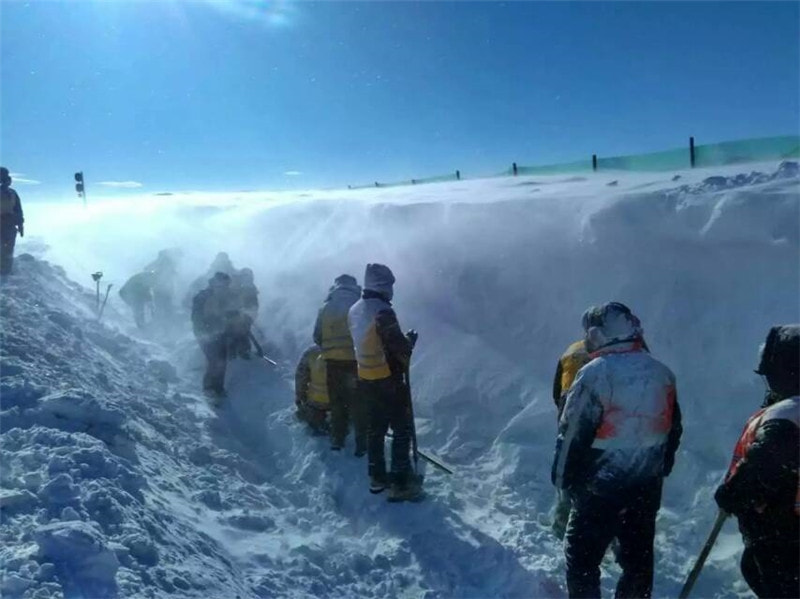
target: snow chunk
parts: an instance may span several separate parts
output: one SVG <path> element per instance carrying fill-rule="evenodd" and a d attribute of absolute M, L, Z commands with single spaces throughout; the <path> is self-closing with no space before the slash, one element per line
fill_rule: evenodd
<path fill-rule="evenodd" d="M 34 538 L 39 547 L 38 557 L 40 561 L 53 563 L 67 595 L 90 596 L 97 597 L 114 595 L 116 591 L 116 582 L 115 578 L 119 563 L 115 552 L 108 547 L 101 533 L 93 526 L 87 523 L 72 521 L 52 524 L 40 527 L 34 532 Z"/>

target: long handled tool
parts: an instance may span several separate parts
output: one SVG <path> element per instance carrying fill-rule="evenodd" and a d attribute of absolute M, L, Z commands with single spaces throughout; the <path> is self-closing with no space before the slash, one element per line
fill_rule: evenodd
<path fill-rule="evenodd" d="M 102 303 L 98 312 L 97 321 L 98 319 L 98 323 L 102 317 L 104 310 L 108 300 L 109 294 L 113 284 L 109 284 L 107 287 L 104 299 Z"/>
<path fill-rule="evenodd" d="M 722 510 L 719 510 L 717 517 L 708 538 L 699 555 L 679 595 L 679 599 L 687 599 L 695 583 L 701 572 L 707 558 L 714 545 L 723 525 L 729 514 Z"/>
<path fill-rule="evenodd" d="M 449 474 L 454 474 L 453 470 L 438 459 L 426 453 L 418 448 L 412 397 L 411 390 L 409 370 L 407 365 L 404 372 L 406 385 L 407 403 L 408 401 L 411 433 L 412 451 L 415 473 L 417 472 L 418 462 L 418 458 L 421 458 L 437 468 Z"/>
<path fill-rule="evenodd" d="M 413 404 L 411 393 L 410 372 L 410 365 L 406 365 L 404 373 L 405 378 L 407 402 L 408 406 L 410 423 L 411 434 L 412 452 L 414 467 L 414 473 L 418 474 L 418 459 L 419 453 L 418 449 Z"/>
<path fill-rule="evenodd" d="M 448 474 L 454 474 L 454 470 L 450 467 L 444 464 L 440 459 L 429 454 L 418 448 L 416 452 L 420 458 L 437 468 Z M 387 438 L 393 438 L 393 433 L 387 433 Z"/>
<path fill-rule="evenodd" d="M 104 274 L 100 271 L 91 274 L 92 279 L 96 282 L 96 311 L 100 311 L 100 281 L 103 275 Z"/>
<path fill-rule="evenodd" d="M 278 363 L 270 358 L 264 354 L 262 346 L 258 342 L 252 332 L 250 332 L 249 335 L 250 340 L 253 344 L 256 350 L 257 355 L 268 363 L 274 366 L 278 366 Z"/>

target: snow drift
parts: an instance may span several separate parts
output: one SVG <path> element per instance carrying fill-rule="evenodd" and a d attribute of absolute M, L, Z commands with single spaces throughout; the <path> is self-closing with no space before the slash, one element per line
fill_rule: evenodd
<path fill-rule="evenodd" d="M 651 351 L 675 371 L 686 430 L 674 473 L 667 481 L 657 531 L 655 596 L 675 596 L 715 514 L 712 495 L 745 417 L 758 406 L 763 388 L 752 372 L 758 346 L 771 324 L 798 321 L 800 176 L 795 162 L 743 174 L 740 167 L 662 175 L 511 178 L 364 191 L 248 195 L 224 198 L 186 194 L 131 203 L 109 202 L 87 209 L 27 205 L 29 235 L 19 247 L 40 257 L 20 259 L 17 274 L 3 288 L 2 386 L 4 591 L 5 596 L 148 596 L 168 592 L 183 596 L 296 596 L 563 597 L 563 552 L 548 530 L 548 515 L 554 494 L 548 478 L 556 423 L 550 391 L 556 358 L 580 334 L 579 319 L 586 306 L 614 299 L 629 304 L 642 320 Z M 365 492 L 363 461 L 330 455 L 323 440 L 309 438 L 291 415 L 291 367 L 310 337 L 315 312 L 334 276 L 347 271 L 361 278 L 366 261 L 390 264 L 397 277 L 395 304 L 401 325 L 421 331 L 412 367 L 420 443 L 458 468 L 454 478 L 428 473 L 429 502 L 415 506 L 391 506 Z M 229 374 L 230 404 L 213 415 L 197 393 L 197 356 L 186 326 L 169 338 L 136 339 L 113 291 L 107 325 L 93 322 L 92 295 L 40 258 L 61 264 L 73 279 L 89 283 L 88 274 L 99 269 L 117 286 L 167 246 L 183 248 L 183 284 L 203 272 L 216 251 L 228 250 L 236 265 L 253 267 L 261 293 L 260 327 L 284 367 L 272 373 L 257 363 L 234 363 Z M 697 587 L 697 596 L 733 597 L 745 590 L 734 561 L 741 544 L 730 524 Z M 618 571 L 609 561 L 602 583 L 609 590 Z"/>

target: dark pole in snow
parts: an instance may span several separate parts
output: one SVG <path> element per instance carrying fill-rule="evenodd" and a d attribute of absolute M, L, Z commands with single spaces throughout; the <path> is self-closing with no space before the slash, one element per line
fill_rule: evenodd
<path fill-rule="evenodd" d="M 517 176 L 518 174 L 518 170 L 517 163 L 515 162 L 513 163 L 512 164 L 512 168 L 513 176 Z"/>
<path fill-rule="evenodd" d="M 693 136 L 690 136 L 689 141 L 690 158 L 690 162 L 691 168 L 694 168 L 696 163 L 695 144 Z"/>
<path fill-rule="evenodd" d="M 596 172 L 598 167 L 597 155 L 593 153 L 592 158 L 592 170 Z"/>
<path fill-rule="evenodd" d="M 456 170 L 455 175 L 456 173 L 456 179 L 459 180 L 460 180 L 461 176 L 460 175 L 460 170 Z"/>

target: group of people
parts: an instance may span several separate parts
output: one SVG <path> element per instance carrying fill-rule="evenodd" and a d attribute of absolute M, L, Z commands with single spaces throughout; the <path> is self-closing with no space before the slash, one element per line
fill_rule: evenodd
<path fill-rule="evenodd" d="M 553 530 L 564 541 L 569 597 L 600 597 L 600 564 L 609 545 L 615 543 L 615 555 L 622 570 L 616 597 L 651 597 L 653 579 L 653 546 L 663 480 L 672 470 L 682 434 L 681 414 L 674 373 L 649 353 L 640 321 L 626 305 L 614 301 L 585 311 L 582 319 L 583 339 L 572 344 L 558 361 L 553 390 L 559 424 L 551 478 L 558 491 Z M 337 276 L 317 315 L 312 344 L 302 355 L 295 374 L 296 413 L 315 433 L 329 435 L 331 451 L 342 451 L 352 427 L 355 457 L 367 456 L 370 493 L 388 489 L 388 501 L 414 501 L 422 497 L 422 481 L 412 467 L 411 440 L 415 433 L 408 370 L 417 335 L 413 329 L 403 334 L 392 306 L 394 275 L 385 264 L 367 264 L 363 290 L 352 275 Z M 800 448 L 800 324 L 772 327 L 762 348 L 757 372 L 768 386 L 762 406 L 747 422 L 725 477 L 714 497 L 721 511 L 737 517 L 745 546 L 741 564 L 742 575 L 758 597 L 800 597 L 800 484 L 797 477 Z M 219 253 L 206 274 L 191 285 L 183 305 L 190 310 L 194 334 L 207 360 L 202 389 L 216 401 L 223 397 L 227 360 L 250 357 L 253 325 L 259 305 L 252 269 L 235 269 L 226 253 Z M 168 326 L 174 321 L 177 254 L 164 249 L 153 262 L 129 279 L 119 291 L 140 329 L 152 324 Z M 16 236 L 25 234 L 22 207 L 7 168 L 1 167 L 0 178 L 0 276 L 11 274 Z M 388 470 L 383 445 L 391 428 L 391 461 Z"/>
<path fill-rule="evenodd" d="M 259 309 L 258 291 L 254 282 L 254 272 L 249 268 L 235 269 L 227 253 L 221 252 L 215 258 L 205 276 L 200 277 L 191 284 L 182 305 L 190 310 L 193 332 L 206 358 L 206 366 L 203 382 L 203 392 L 217 402 L 226 396 L 224 383 L 228 360 L 235 358 L 250 359 L 253 339 L 251 330 Z M 154 262 L 149 264 L 140 272 L 133 275 L 120 289 L 120 297 L 131 309 L 137 326 L 142 330 L 152 326 L 170 327 L 174 321 L 178 251 L 162 250 Z M 149 321 L 146 315 L 149 311 L 152 315 Z"/>
<path fill-rule="evenodd" d="M 297 415 L 317 433 L 329 435 L 331 451 L 342 451 L 351 427 L 353 431 L 355 457 L 368 456 L 369 492 L 376 494 L 388 489 L 387 501 L 416 501 L 422 497 L 422 478 L 412 469 L 411 444 L 414 428 L 408 373 L 411 355 L 418 335 L 414 330 L 403 333 L 391 304 L 395 277 L 387 265 L 367 264 L 363 290 L 352 275 L 343 274 L 336 278 L 318 313 L 313 334 L 314 344 L 304 352 L 296 369 L 295 384 Z M 384 447 L 391 428 L 391 466 L 387 469 Z"/>
<path fill-rule="evenodd" d="M 616 588 L 616 597 L 651 597 L 653 579 L 653 550 L 656 516 L 660 506 L 663 479 L 671 473 L 683 430 L 674 373 L 649 353 L 639 319 L 624 304 L 612 302 L 585 311 L 582 321 L 585 338 L 570 345 L 558 362 L 552 391 L 558 415 L 558 432 L 551 479 L 558 490 L 553 529 L 564 540 L 569 597 L 600 597 L 600 562 L 611 543 L 622 573 Z M 762 407 L 748 420 L 728 471 L 715 496 L 720 509 L 738 518 L 745 546 L 741 564 L 742 575 L 758 597 L 800 597 L 800 529 L 800 484 L 798 476 L 800 397 L 800 325 L 786 325 L 771 328 L 762 350 L 757 373 L 764 377 L 768 388 Z"/>

